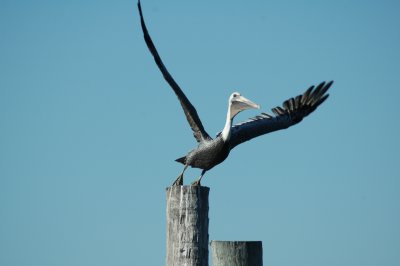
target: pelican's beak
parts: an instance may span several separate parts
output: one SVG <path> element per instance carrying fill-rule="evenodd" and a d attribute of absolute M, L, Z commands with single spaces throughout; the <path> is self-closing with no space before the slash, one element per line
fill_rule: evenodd
<path fill-rule="evenodd" d="M 257 104 L 242 96 L 240 96 L 235 99 L 235 100 L 238 104 L 239 105 L 241 110 L 252 109 L 260 109 L 260 106 Z"/>

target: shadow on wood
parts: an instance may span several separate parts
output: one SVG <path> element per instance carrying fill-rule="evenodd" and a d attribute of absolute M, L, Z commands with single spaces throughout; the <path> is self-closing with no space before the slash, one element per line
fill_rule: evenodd
<path fill-rule="evenodd" d="M 212 258 L 213 266 L 262 266 L 263 264 L 262 254 L 263 254 L 261 241 L 213 241 L 210 243 L 212 251 Z"/>
<path fill-rule="evenodd" d="M 208 240 L 209 242 L 208 229 L 209 222 L 208 213 L 209 207 L 208 202 L 209 188 L 200 186 L 171 186 L 166 189 L 167 195 L 167 251 L 166 266 L 180 266 L 184 265 L 191 266 L 208 266 Z"/>

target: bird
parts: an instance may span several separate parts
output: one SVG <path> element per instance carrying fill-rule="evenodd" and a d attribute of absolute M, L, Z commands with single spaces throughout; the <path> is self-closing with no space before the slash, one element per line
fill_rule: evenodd
<path fill-rule="evenodd" d="M 201 181 L 205 173 L 217 165 L 223 162 L 228 156 L 231 150 L 236 146 L 259 136 L 279 130 L 285 129 L 299 123 L 325 101 L 330 95 L 326 93 L 333 83 L 333 81 L 319 83 L 317 86 L 311 86 L 302 94 L 284 101 L 282 105 L 271 109 L 273 114 L 263 113 L 247 120 L 236 124 L 232 124 L 235 117 L 238 113 L 248 109 L 260 109 L 259 105 L 244 97 L 238 91 L 231 94 L 228 100 L 228 109 L 226 117 L 226 121 L 222 131 L 218 133 L 215 138 L 211 138 L 204 128 L 204 127 L 195 108 L 188 99 L 180 87 L 173 78 L 165 66 L 150 36 L 144 20 L 140 0 L 138 0 L 138 7 L 141 26 L 145 42 L 156 63 L 164 78 L 173 90 L 178 98 L 188 122 L 193 132 L 194 138 L 198 141 L 198 146 L 192 150 L 186 155 L 175 160 L 185 166 L 171 186 L 182 186 L 184 174 L 188 167 L 197 168 L 202 169 L 200 177 L 191 184 L 193 186 L 201 186 Z"/>

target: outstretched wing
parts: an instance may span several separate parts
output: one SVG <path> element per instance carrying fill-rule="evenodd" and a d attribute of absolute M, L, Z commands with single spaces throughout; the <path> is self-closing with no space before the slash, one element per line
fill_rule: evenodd
<path fill-rule="evenodd" d="M 161 59 L 157 51 L 149 34 L 146 26 L 144 20 L 141 7 L 140 0 L 138 2 L 138 7 L 141 20 L 141 24 L 144 36 L 145 41 L 150 51 L 153 56 L 156 63 L 163 75 L 165 79 L 174 91 L 178 98 L 180 102 L 186 116 L 188 122 L 193 131 L 194 136 L 198 142 L 207 139 L 211 139 L 205 130 L 198 115 L 196 110 L 187 98 L 179 86 L 172 77 L 166 68 Z"/>
<path fill-rule="evenodd" d="M 283 129 L 285 129 L 302 121 L 302 119 L 311 113 L 328 98 L 329 94 L 326 94 L 327 90 L 331 87 L 333 81 L 327 82 L 329 83 L 321 82 L 315 89 L 312 85 L 305 93 L 294 98 L 290 98 L 284 102 L 282 107 L 279 106 L 272 109 L 275 116 L 270 115 L 266 113 L 263 113 L 244 122 L 234 125 L 231 130 L 230 143 L 230 148 L 232 149 L 236 146 L 244 142 L 264 134 Z"/>

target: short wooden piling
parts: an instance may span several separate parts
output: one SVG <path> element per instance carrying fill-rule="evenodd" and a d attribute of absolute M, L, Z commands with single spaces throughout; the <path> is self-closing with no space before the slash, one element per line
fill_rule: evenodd
<path fill-rule="evenodd" d="M 212 241 L 210 245 L 212 250 L 212 260 L 213 266 L 263 266 L 263 261 L 262 254 L 263 254 L 261 241 Z"/>
<path fill-rule="evenodd" d="M 208 266 L 208 228 L 209 222 L 208 213 L 209 207 L 208 202 L 209 188 L 200 186 L 172 186 L 167 188 L 167 251 L 166 266 Z"/>

